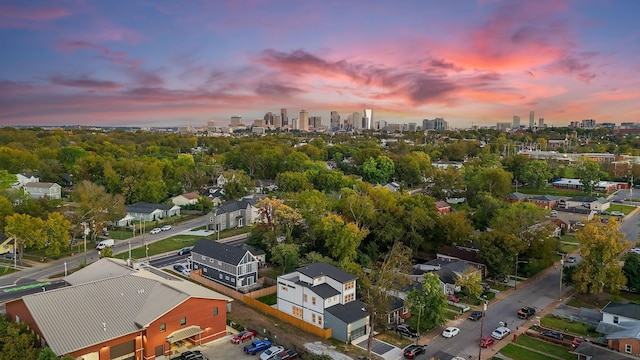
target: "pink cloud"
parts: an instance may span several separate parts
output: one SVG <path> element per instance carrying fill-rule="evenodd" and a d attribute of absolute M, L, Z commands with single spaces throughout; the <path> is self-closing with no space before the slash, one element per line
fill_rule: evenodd
<path fill-rule="evenodd" d="M 50 80 L 53 84 L 70 87 L 82 88 L 92 90 L 110 90 L 117 89 L 121 86 L 115 82 L 109 81 L 99 80 L 93 79 L 87 76 L 82 76 L 78 78 L 68 78 L 60 76 L 53 76 Z"/>
<path fill-rule="evenodd" d="M 72 13 L 67 9 L 59 7 L 20 6 L 5 4 L 0 6 L 0 27 L 9 28 L 13 27 L 22 28 L 29 28 L 38 26 L 40 22 L 46 22 L 69 16 Z"/>
<path fill-rule="evenodd" d="M 119 64 L 131 66 L 138 66 L 142 64 L 142 61 L 126 59 L 127 55 L 122 52 L 115 52 L 110 50 L 106 47 L 95 44 L 90 42 L 84 41 L 70 41 L 63 45 L 64 49 L 68 51 L 75 51 L 81 49 L 86 49 L 95 50 L 101 53 L 98 58 L 106 60 L 114 64 Z"/>

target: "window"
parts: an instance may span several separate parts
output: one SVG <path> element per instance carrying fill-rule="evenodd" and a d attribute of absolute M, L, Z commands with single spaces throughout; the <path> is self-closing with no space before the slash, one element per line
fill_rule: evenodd
<path fill-rule="evenodd" d="M 403 315 L 408 313 L 408 309 L 407 307 L 403 307 L 402 309 L 402 313 Z"/>
<path fill-rule="evenodd" d="M 303 302 L 307 302 L 308 301 L 308 297 L 307 294 L 303 294 Z"/>
<path fill-rule="evenodd" d="M 319 315 L 318 318 L 318 324 L 323 325 L 322 316 Z"/>
<path fill-rule="evenodd" d="M 614 316 L 613 318 L 613 322 L 614 324 L 618 324 L 619 323 L 619 319 L 618 316 Z"/>
<path fill-rule="evenodd" d="M 203 273 L 207 273 L 207 268 L 206 267 L 202 269 L 203 271 Z"/>
<path fill-rule="evenodd" d="M 312 305 L 316 305 L 316 298 L 314 297 L 312 297 Z"/>
<path fill-rule="evenodd" d="M 625 352 L 631 354 L 632 352 L 632 345 L 630 344 L 625 344 Z"/>
<path fill-rule="evenodd" d="M 312 314 L 312 323 L 315 323 L 316 321 L 316 314 Z"/>
<path fill-rule="evenodd" d="M 165 332 L 166 330 L 166 323 L 161 323 L 160 326 L 160 332 Z"/>
<path fill-rule="evenodd" d="M 220 272 L 219 277 L 221 279 L 223 279 L 223 276 Z"/>
<path fill-rule="evenodd" d="M 229 279 L 230 281 L 229 276 L 225 276 L 225 280 L 229 281 Z"/>
<path fill-rule="evenodd" d="M 186 317 L 182 317 L 180 321 L 180 324 L 181 326 L 185 326 L 186 324 Z"/>
<path fill-rule="evenodd" d="M 355 284 L 355 281 L 352 281 L 345 284 L 345 290 L 348 290 L 354 288 Z"/>
<path fill-rule="evenodd" d="M 292 311 L 293 315 L 297 317 L 302 318 L 302 309 L 298 307 L 294 306 L 293 305 Z"/>
<path fill-rule="evenodd" d="M 203 254 L 201 257 L 201 260 L 206 260 L 205 256 Z"/>
<path fill-rule="evenodd" d="M 347 294 L 344 299 L 345 304 L 346 303 L 354 300 L 355 296 L 355 294 L 351 293 L 352 294 Z"/>
<path fill-rule="evenodd" d="M 288 289 L 286 286 L 281 286 L 281 290 L 285 292 L 289 290 Z"/>
<path fill-rule="evenodd" d="M 214 307 L 213 310 L 213 316 L 218 316 L 218 311 L 219 313 L 218 307 Z"/>

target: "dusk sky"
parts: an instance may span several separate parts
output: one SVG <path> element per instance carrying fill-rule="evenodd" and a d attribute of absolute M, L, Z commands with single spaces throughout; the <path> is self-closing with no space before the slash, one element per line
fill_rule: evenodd
<path fill-rule="evenodd" d="M 522 124 L 528 124 L 529 110 L 550 125 L 565 126 L 571 121 L 592 118 L 599 122 L 640 122 L 640 1 L 574 0 L 533 0 L 511 1 L 489 0 L 397 0 L 195 1 L 111 0 L 14 1 L 0 0 L 0 125 L 110 125 L 165 126 L 204 125 L 208 119 L 225 126 L 232 115 L 242 116 L 246 124 L 263 117 L 267 111 L 279 112 L 281 107 L 288 107 L 290 119 L 303 109 L 329 123 L 329 112 L 336 109 L 343 117 L 366 108 L 374 109 L 374 120 L 403 123 L 443 117 L 453 126 L 494 125 L 520 115 Z"/>

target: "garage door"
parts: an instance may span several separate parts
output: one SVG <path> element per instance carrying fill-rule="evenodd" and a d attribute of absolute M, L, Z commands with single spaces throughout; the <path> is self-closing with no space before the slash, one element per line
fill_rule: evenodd
<path fill-rule="evenodd" d="M 127 342 L 114 346 L 110 347 L 110 360 L 135 360 L 135 341 L 131 341 Z"/>
<path fill-rule="evenodd" d="M 356 339 L 366 334 L 366 325 L 363 326 L 352 331 L 351 332 L 349 339 Z"/>

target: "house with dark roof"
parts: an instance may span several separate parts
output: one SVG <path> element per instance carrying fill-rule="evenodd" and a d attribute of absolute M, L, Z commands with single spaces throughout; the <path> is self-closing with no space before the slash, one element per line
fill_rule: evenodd
<path fill-rule="evenodd" d="M 558 206 L 564 208 L 583 208 L 599 212 L 607 210 L 610 206 L 610 201 L 604 198 L 600 198 L 588 196 L 577 196 L 567 199 L 563 199 L 559 201 Z"/>
<path fill-rule="evenodd" d="M 345 342 L 349 342 L 368 334 L 368 327 L 369 317 L 363 303 L 356 300 L 356 276 L 345 272 L 330 264 L 319 262 L 306 265 L 299 268 L 294 272 L 277 277 L 277 309 L 314 326 L 325 329 L 332 328 L 332 337 Z"/>
<path fill-rule="evenodd" d="M 528 197 L 527 201 L 534 204 L 539 207 L 546 209 L 552 209 L 556 207 L 560 201 L 560 197 L 551 195 L 537 195 Z"/>
<path fill-rule="evenodd" d="M 173 216 L 180 216 L 180 206 L 165 204 L 155 204 L 140 202 L 126 206 L 126 214 L 136 221 L 154 221 Z"/>
<path fill-rule="evenodd" d="M 256 202 L 256 199 L 245 199 L 247 198 L 236 201 L 230 201 L 219 207 L 213 210 L 209 214 L 209 220 L 207 226 L 208 230 L 220 231 L 233 228 L 248 226 L 254 223 L 258 218 L 258 212 L 255 206 Z"/>
<path fill-rule="evenodd" d="M 604 347 L 597 345 L 591 343 L 587 341 L 583 341 L 580 345 L 570 352 L 577 355 L 577 360 L 597 360 L 601 359 L 612 360 L 623 360 L 636 359 L 638 358 L 619 352 L 613 351 Z"/>
<path fill-rule="evenodd" d="M 132 269 L 122 260 L 104 258 L 76 272 L 70 280 L 71 286 L 27 295 L 6 304 L 6 313 L 10 321 L 24 321 L 38 335 L 44 345 L 49 346 L 56 355 L 61 356 L 68 354 L 77 359 L 151 359 L 169 358 L 173 354 L 226 336 L 226 316 L 228 304 L 232 299 L 186 280 L 171 276 L 154 268 Z"/>
<path fill-rule="evenodd" d="M 207 278 L 220 283 L 237 291 L 247 291 L 257 286 L 259 261 L 250 251 L 241 247 L 237 247 L 217 242 L 202 238 L 195 245 L 192 250 L 191 255 L 192 270 L 200 270 L 203 277 Z"/>
<path fill-rule="evenodd" d="M 505 197 L 505 202 L 511 203 L 515 203 L 526 202 L 528 198 L 529 195 L 518 192 L 514 192 L 509 194 Z"/>
<path fill-rule="evenodd" d="M 13 188 L 20 188 L 29 183 L 33 183 L 41 181 L 39 180 L 41 179 L 34 174 L 30 173 L 18 173 L 17 175 L 16 173 L 17 182 L 13 184 L 12 185 Z"/>
<path fill-rule="evenodd" d="M 487 275 L 487 268 L 485 264 L 483 264 L 479 258 L 479 249 L 461 246 L 444 246 L 439 249 L 436 255 L 436 260 L 442 261 L 443 263 L 448 262 L 455 262 L 462 261 L 480 270 L 483 277 Z"/>
<path fill-rule="evenodd" d="M 12 237 L 7 237 L 4 232 L 0 229 L 0 255 L 6 254 L 9 253 L 14 253 L 14 238 Z"/>
<path fill-rule="evenodd" d="M 602 316 L 602 320 L 597 326 L 596 331 L 604 334 L 609 348 L 620 352 L 636 356 L 640 356 L 640 305 L 629 303 L 624 303 L 610 302 L 601 310 Z"/>

